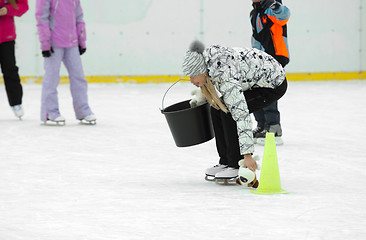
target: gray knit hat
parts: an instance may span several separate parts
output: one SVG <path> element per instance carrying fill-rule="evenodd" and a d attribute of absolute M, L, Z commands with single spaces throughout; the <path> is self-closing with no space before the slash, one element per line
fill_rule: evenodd
<path fill-rule="evenodd" d="M 189 49 L 186 53 L 183 63 L 183 72 L 185 76 L 192 77 L 197 76 L 203 74 L 207 72 L 207 69 L 205 61 L 203 56 L 204 46 L 202 42 L 196 40 L 196 41 L 192 42 Z"/>

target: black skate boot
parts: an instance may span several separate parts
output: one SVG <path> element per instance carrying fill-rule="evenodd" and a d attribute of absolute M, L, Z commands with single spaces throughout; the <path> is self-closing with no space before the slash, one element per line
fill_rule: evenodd
<path fill-rule="evenodd" d="M 260 134 L 263 130 L 264 132 L 264 128 L 262 127 L 257 126 L 253 131 L 253 137 L 254 143 L 257 143 L 258 134 Z"/>
<path fill-rule="evenodd" d="M 280 124 L 275 124 L 277 125 L 273 125 L 269 126 L 268 130 L 266 129 L 256 134 L 255 143 L 256 143 L 263 146 L 265 145 L 265 141 L 266 133 L 269 132 L 274 133 L 275 137 L 275 141 L 276 145 L 283 145 L 282 134 L 282 129 Z"/>

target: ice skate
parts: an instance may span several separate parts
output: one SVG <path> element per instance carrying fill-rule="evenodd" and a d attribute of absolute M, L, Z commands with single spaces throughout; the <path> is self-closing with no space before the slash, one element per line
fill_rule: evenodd
<path fill-rule="evenodd" d="M 259 135 L 263 130 L 264 132 L 264 128 L 257 126 L 253 131 L 253 139 L 255 144 L 257 140 L 257 138 L 259 137 L 258 133 Z"/>
<path fill-rule="evenodd" d="M 96 123 L 96 119 L 95 115 L 91 114 L 92 115 L 89 115 L 85 117 L 82 119 L 80 119 L 80 124 L 89 125 L 95 125 Z"/>
<path fill-rule="evenodd" d="M 48 120 L 44 122 L 43 121 L 43 125 L 52 126 L 64 126 L 65 124 L 65 118 L 62 116 L 58 116 L 57 118 L 53 119 L 48 118 Z"/>
<path fill-rule="evenodd" d="M 259 145 L 263 146 L 265 145 L 265 141 L 266 133 L 269 132 L 274 133 L 275 137 L 275 141 L 276 145 L 283 145 L 282 134 L 282 130 L 280 124 L 275 124 L 277 125 L 271 125 L 268 130 L 264 130 L 261 132 L 256 134 L 254 142 L 258 144 Z"/>
<path fill-rule="evenodd" d="M 217 184 L 228 185 L 236 184 L 236 179 L 238 176 L 238 169 L 233 168 L 231 167 L 227 167 L 222 171 L 218 172 L 215 176 L 215 181 Z"/>
<path fill-rule="evenodd" d="M 209 181 L 213 181 L 215 180 L 215 176 L 218 172 L 222 171 L 228 167 L 227 165 L 218 164 L 212 167 L 207 169 L 206 172 L 205 180 Z"/>
<path fill-rule="evenodd" d="M 21 121 L 21 119 L 24 114 L 24 109 L 23 111 L 22 105 L 18 104 L 20 105 L 16 105 L 11 107 L 16 117 L 18 117 Z"/>

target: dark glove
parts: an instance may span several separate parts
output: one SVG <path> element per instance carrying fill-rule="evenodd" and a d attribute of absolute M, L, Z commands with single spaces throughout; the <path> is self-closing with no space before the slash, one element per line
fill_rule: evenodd
<path fill-rule="evenodd" d="M 81 48 L 83 47 L 79 46 L 79 51 L 80 55 L 84 54 L 86 52 L 86 48 Z"/>
<path fill-rule="evenodd" d="M 275 0 L 262 0 L 260 3 L 262 8 L 265 9 L 270 8 L 274 10 L 276 10 L 279 6 Z"/>
<path fill-rule="evenodd" d="M 53 52 L 54 52 L 52 46 L 51 49 L 46 51 L 42 51 L 42 56 L 46 58 L 46 57 L 50 57 Z"/>

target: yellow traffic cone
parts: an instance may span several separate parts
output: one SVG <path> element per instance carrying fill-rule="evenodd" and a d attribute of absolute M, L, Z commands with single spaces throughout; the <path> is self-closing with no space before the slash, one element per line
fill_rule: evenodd
<path fill-rule="evenodd" d="M 275 140 L 274 133 L 266 133 L 265 145 L 261 170 L 258 189 L 250 191 L 253 193 L 260 194 L 280 194 L 289 193 L 281 188 L 281 184 L 279 170 L 277 157 Z"/>

